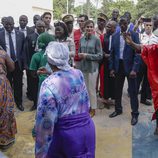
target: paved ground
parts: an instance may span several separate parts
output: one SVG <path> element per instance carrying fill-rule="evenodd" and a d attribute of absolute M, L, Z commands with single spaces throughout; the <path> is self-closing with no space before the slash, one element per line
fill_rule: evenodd
<path fill-rule="evenodd" d="M 158 158 L 158 149 L 157 151 L 158 143 L 158 137 L 153 136 L 154 123 L 155 122 L 151 123 L 151 116 L 153 111 L 153 107 L 148 107 L 140 104 L 140 113 L 139 122 L 134 128 L 130 124 L 131 117 L 130 114 L 130 108 L 129 99 L 126 93 L 127 85 L 124 90 L 123 99 L 123 110 L 124 108 L 123 114 L 115 118 L 110 119 L 108 116 L 114 109 L 113 105 L 108 109 L 97 110 L 96 116 L 93 118 L 95 123 L 96 129 L 96 158 Z M 3 154 L 9 158 L 34 158 L 34 141 L 31 136 L 31 132 L 34 122 L 35 112 L 30 112 L 29 109 L 33 103 L 27 100 L 24 92 L 24 100 L 25 112 L 19 112 L 16 108 L 16 117 L 18 129 L 18 133 L 16 136 L 16 143 L 9 149 L 5 152 L 0 154 L 0 158 L 4 158 L 1 154 Z"/>

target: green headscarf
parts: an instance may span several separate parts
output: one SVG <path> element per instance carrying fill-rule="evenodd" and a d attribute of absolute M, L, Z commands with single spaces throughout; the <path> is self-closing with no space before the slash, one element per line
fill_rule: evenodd
<path fill-rule="evenodd" d="M 49 43 L 49 42 L 54 41 L 55 41 L 55 36 L 52 35 L 47 33 L 48 32 L 43 32 L 45 33 L 40 34 L 38 38 L 38 48 L 44 50 L 45 50 L 45 49 Z"/>

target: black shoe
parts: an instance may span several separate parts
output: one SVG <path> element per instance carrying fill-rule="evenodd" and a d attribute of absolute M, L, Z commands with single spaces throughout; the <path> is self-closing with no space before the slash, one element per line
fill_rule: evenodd
<path fill-rule="evenodd" d="M 123 112 L 119 112 L 115 111 L 108 116 L 111 118 L 118 116 L 116 115 L 121 115 L 122 113 Z"/>
<path fill-rule="evenodd" d="M 30 109 L 30 111 L 33 111 L 37 109 L 37 106 L 33 105 Z"/>
<path fill-rule="evenodd" d="M 146 100 L 145 101 L 141 101 L 139 102 L 148 106 L 151 106 L 152 104 L 150 101 Z"/>
<path fill-rule="evenodd" d="M 24 107 L 21 105 L 17 105 L 17 107 L 20 111 L 24 111 Z"/>
<path fill-rule="evenodd" d="M 132 126 L 136 125 L 138 121 L 138 117 L 136 116 L 132 116 L 131 123 Z"/>

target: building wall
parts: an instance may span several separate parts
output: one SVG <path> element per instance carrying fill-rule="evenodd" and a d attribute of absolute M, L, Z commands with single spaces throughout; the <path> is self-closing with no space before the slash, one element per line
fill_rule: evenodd
<path fill-rule="evenodd" d="M 53 5 L 52 0 L 4 0 L 2 4 L 0 6 L 0 18 L 2 18 L 4 16 L 13 16 L 13 17 L 15 21 L 15 25 L 18 26 L 18 20 L 20 15 L 24 15 L 23 14 L 28 16 L 29 23 L 28 24 L 29 26 L 33 25 L 33 22 L 32 17 L 36 14 L 42 15 L 44 13 L 42 12 L 48 11 L 52 13 Z"/>

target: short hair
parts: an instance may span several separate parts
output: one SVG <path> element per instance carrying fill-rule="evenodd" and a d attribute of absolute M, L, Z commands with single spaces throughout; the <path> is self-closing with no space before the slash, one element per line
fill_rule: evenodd
<path fill-rule="evenodd" d="M 12 22 L 14 25 L 14 18 L 12 16 L 8 16 L 7 18 L 6 16 L 6 22 Z"/>
<path fill-rule="evenodd" d="M 117 11 L 119 14 L 119 9 L 118 8 L 114 8 L 112 11 L 112 12 Z"/>
<path fill-rule="evenodd" d="M 37 20 L 36 24 L 34 25 L 36 26 L 42 23 L 42 25 L 43 23 L 45 27 L 45 23 L 41 20 Z"/>
<path fill-rule="evenodd" d="M 25 17 L 27 20 L 28 22 L 28 17 L 26 15 L 22 15 L 19 17 L 19 21 L 22 17 Z"/>
<path fill-rule="evenodd" d="M 38 20 L 41 20 L 41 16 L 37 14 L 36 14 L 33 16 L 33 20 L 37 18 Z M 38 17 L 38 18 L 37 17 Z"/>
<path fill-rule="evenodd" d="M 124 16 L 130 15 L 129 16 L 131 19 L 131 13 L 127 11 L 124 13 Z"/>
<path fill-rule="evenodd" d="M 158 20 L 158 14 L 157 14 L 153 16 L 152 19 L 153 20 Z"/>
<path fill-rule="evenodd" d="M 91 23 L 93 24 L 93 27 L 95 25 L 93 20 L 87 20 L 84 25 L 84 28 Z"/>
<path fill-rule="evenodd" d="M 108 24 L 108 23 L 112 24 L 116 29 L 117 24 L 116 21 L 112 20 L 110 20 L 106 23 Z"/>
<path fill-rule="evenodd" d="M 2 24 L 6 21 L 7 17 L 3 17 L 2 16 L 1 21 Z"/>
<path fill-rule="evenodd" d="M 67 38 L 69 36 L 68 31 L 66 24 L 62 21 L 57 21 L 59 22 L 54 23 L 54 26 L 55 28 L 59 26 L 63 28 L 64 30 L 64 37 Z"/>
<path fill-rule="evenodd" d="M 86 22 L 88 20 L 89 20 L 88 16 L 85 14 L 80 14 L 78 18 L 80 18 L 84 17 Z"/>
<path fill-rule="evenodd" d="M 124 15 L 120 17 L 119 22 L 125 21 L 128 22 L 127 17 Z"/>
<path fill-rule="evenodd" d="M 44 12 L 42 16 L 43 19 L 46 15 L 48 15 L 52 16 L 53 15 L 49 12 Z"/>

